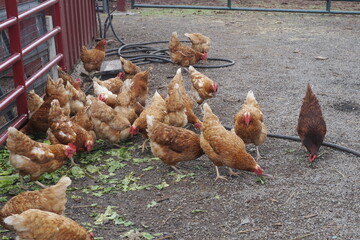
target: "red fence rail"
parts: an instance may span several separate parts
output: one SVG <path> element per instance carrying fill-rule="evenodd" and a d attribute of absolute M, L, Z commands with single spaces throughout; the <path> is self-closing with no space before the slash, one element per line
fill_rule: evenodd
<path fill-rule="evenodd" d="M 51 69 L 51 68 L 57 64 L 70 70 L 78 60 L 81 46 L 88 43 L 93 40 L 97 32 L 96 23 L 95 0 L 41 0 L 38 5 L 18 14 L 18 1 L 10 0 L 0 0 L 0 5 L 5 2 L 7 20 L 0 22 L 0 32 L 7 30 L 9 39 L 10 48 L 10 56 L 0 62 L 0 73 L 11 68 L 14 85 L 14 89 L 8 93 L 5 97 L 0 100 L 0 112 L 2 112 L 16 100 L 17 117 L 8 125 L 18 128 L 22 126 L 27 120 L 29 116 L 28 114 L 26 90 Z M 42 11 L 50 12 L 53 17 L 53 30 L 49 31 L 26 45 L 22 47 L 21 40 L 22 39 L 20 25 L 27 18 Z M 54 36 L 57 52 L 55 57 L 44 64 L 28 78 L 26 79 L 24 68 L 24 57 L 32 51 Z M 3 131 L 0 135 L 0 146 L 6 141 L 7 135 L 7 131 Z"/>

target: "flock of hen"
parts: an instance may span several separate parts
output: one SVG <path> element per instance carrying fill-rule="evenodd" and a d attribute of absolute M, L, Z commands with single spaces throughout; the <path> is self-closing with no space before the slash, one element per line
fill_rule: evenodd
<path fill-rule="evenodd" d="M 261 177 L 263 171 L 256 161 L 260 158 L 258 146 L 264 142 L 267 136 L 267 131 L 263 119 L 263 114 L 251 90 L 245 100 L 239 111 L 234 117 L 234 128 L 230 131 L 225 129 L 218 118 L 204 100 L 214 97 L 219 86 L 212 80 L 191 66 L 202 60 L 206 61 L 211 39 L 198 33 L 185 34 L 192 42 L 192 48 L 180 43 L 176 32 L 173 32 L 169 44 L 169 51 L 172 62 L 188 68 L 192 86 L 192 98 L 187 94 L 180 67 L 169 84 L 167 96 L 162 96 L 156 91 L 149 104 L 145 105 L 148 95 L 148 78 L 152 68 L 143 71 L 133 63 L 121 57 L 122 70 L 117 77 L 103 81 L 93 78 L 94 96 L 86 95 L 81 89 L 81 79 L 75 79 L 58 67 L 59 79 L 55 81 L 48 77 L 45 98 L 41 98 L 31 91 L 28 98 L 30 117 L 29 122 L 19 131 L 11 126 L 8 130 L 7 147 L 10 153 L 9 161 L 19 172 L 21 185 L 23 188 L 23 176 L 30 175 L 31 180 L 45 188 L 39 191 L 24 192 L 10 199 L 0 211 L 0 223 L 6 228 L 15 230 L 20 239 L 93 239 L 93 234 L 88 232 L 75 222 L 61 215 L 65 209 L 66 197 L 65 191 L 72 181 L 67 177 L 62 177 L 56 185 L 47 188 L 36 180 L 44 173 L 55 171 L 77 152 L 84 151 L 91 151 L 96 139 L 103 139 L 115 143 L 137 134 L 141 133 L 145 140 L 149 139 L 152 153 L 179 172 L 175 166 L 178 162 L 192 160 L 206 154 L 216 167 L 216 179 L 226 179 L 219 174 L 218 166 L 228 166 L 230 175 L 238 175 L 232 169 L 252 171 Z M 306 94 L 300 112 L 297 130 L 303 144 L 308 150 L 310 163 L 314 160 L 326 133 L 326 126 L 316 97 L 308 84 Z M 101 40 L 94 49 L 82 48 L 81 57 L 85 69 L 90 74 L 99 70 L 105 56 L 106 40 Z M 51 145 L 32 140 L 26 135 L 38 132 L 47 132 Z M 201 122 L 193 110 L 193 99 L 202 106 L 203 117 Z M 255 144 L 257 152 L 256 159 L 246 151 L 245 144 Z M 184 128 L 189 122 L 201 131 L 200 135 L 190 130 Z"/>

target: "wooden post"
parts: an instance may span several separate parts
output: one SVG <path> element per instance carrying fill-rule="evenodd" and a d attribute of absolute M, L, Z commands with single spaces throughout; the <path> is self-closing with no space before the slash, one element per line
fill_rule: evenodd
<path fill-rule="evenodd" d="M 56 55 L 56 50 L 54 37 L 53 37 L 48 40 L 49 48 L 49 59 L 50 61 L 54 59 Z M 46 27 L 47 31 L 49 32 L 49 31 L 53 30 L 53 25 L 52 16 L 47 15 L 46 17 L 45 15 Z M 56 66 L 55 66 L 51 68 L 50 74 L 55 81 L 58 80 L 58 72 Z"/>

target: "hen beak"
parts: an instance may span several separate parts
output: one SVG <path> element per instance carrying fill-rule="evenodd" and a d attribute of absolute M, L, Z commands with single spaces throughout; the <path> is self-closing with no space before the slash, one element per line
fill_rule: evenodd
<path fill-rule="evenodd" d="M 316 158 L 317 156 L 315 153 L 314 155 L 310 154 L 309 155 L 309 159 L 308 159 L 311 164 Z"/>

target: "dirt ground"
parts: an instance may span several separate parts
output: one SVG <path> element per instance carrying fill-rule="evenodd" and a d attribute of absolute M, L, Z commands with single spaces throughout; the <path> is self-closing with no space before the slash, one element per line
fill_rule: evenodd
<path fill-rule="evenodd" d="M 266 184 L 257 183 L 255 174 L 240 171 L 239 177 L 227 177 L 227 181 L 214 181 L 216 174 L 212 163 L 205 155 L 194 161 L 179 164 L 179 168 L 188 174 L 183 176 L 176 175 L 170 167 L 154 159 L 149 148 L 142 153 L 139 148 L 143 140 L 139 135 L 116 147 L 103 143 L 95 148 L 104 151 L 114 148 L 128 147 L 129 154 L 113 156 L 108 152 L 90 163 L 102 169 L 78 179 L 74 178 L 65 214 L 93 231 L 98 239 L 126 239 L 125 234 L 131 239 L 311 239 L 360 239 L 360 200 L 359 157 L 326 147 L 320 149 L 320 158 L 310 167 L 307 161 L 307 155 L 298 142 L 269 138 L 259 147 L 262 157 L 258 162 L 265 172 L 275 177 L 266 179 Z M 359 97 L 360 83 L 359 52 L 360 16 L 339 15 L 209 11 L 155 10 L 148 9 L 139 14 L 137 10 L 131 10 L 135 15 L 114 16 L 113 23 L 116 31 L 126 43 L 135 43 L 168 40 L 174 30 L 185 41 L 184 32 L 200 32 L 212 39 L 212 47 L 208 57 L 230 59 L 236 62 L 232 67 L 198 69 L 219 83 L 219 91 L 216 97 L 207 101 L 224 125 L 232 126 L 233 117 L 239 109 L 248 91 L 253 90 L 265 116 L 264 121 L 270 133 L 294 135 L 300 107 L 306 90 L 306 83 L 310 83 L 320 102 L 328 130 L 325 141 L 334 143 L 353 149 L 360 149 L 359 139 L 360 133 L 360 102 Z M 167 84 L 179 67 L 169 63 L 144 65 L 154 67 L 149 82 L 151 96 L 156 90 L 165 91 Z M 108 206 L 114 206 L 113 211 L 123 218 L 109 216 L 103 224 L 95 224 L 99 213 L 104 213 Z M 109 174 L 105 164 L 109 158 L 117 159 L 127 165 Z M 126 185 L 125 180 L 138 185 L 126 189 L 117 187 Z M 102 186 L 108 188 L 107 193 L 94 195 Z M 251 144 L 247 149 L 255 157 L 255 149 Z M 183 71 L 185 81 L 189 87 L 189 75 Z M 86 163 L 80 162 L 79 167 L 86 169 Z M 227 170 L 221 167 L 220 172 L 225 175 Z M 108 30 L 108 40 L 114 37 Z M 0 233 L 12 238 L 12 233 Z M 196 113 L 202 118 L 201 112 L 197 108 Z M 120 45 L 112 42 L 110 48 Z M 73 74 L 78 74 L 80 65 Z"/>

